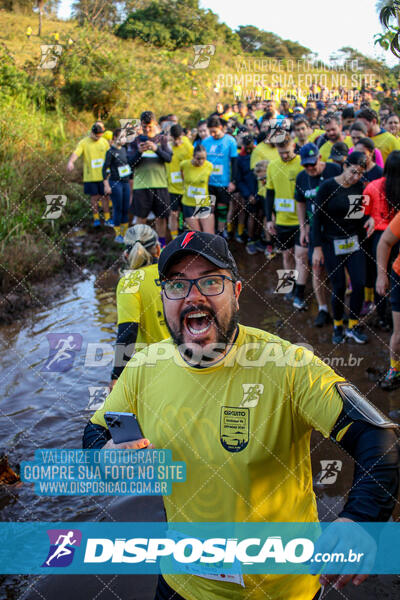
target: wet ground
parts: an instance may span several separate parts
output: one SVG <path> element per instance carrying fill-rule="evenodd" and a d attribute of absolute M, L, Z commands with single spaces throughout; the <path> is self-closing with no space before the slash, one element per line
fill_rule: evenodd
<path fill-rule="evenodd" d="M 29 318 L 0 328 L 0 355 L 2 366 L 2 393 L 0 416 L 0 446 L 8 457 L 11 467 L 16 468 L 22 460 L 32 460 L 35 448 L 80 448 L 84 425 L 92 412 L 90 405 L 102 391 L 92 389 L 108 386 L 112 356 L 106 354 L 100 367 L 84 366 L 88 343 L 113 344 L 116 331 L 116 310 L 114 296 L 115 274 L 109 273 L 96 284 L 94 275 L 69 287 L 63 297 L 31 313 Z M 278 294 L 273 294 L 277 281 L 276 269 L 281 268 L 280 257 L 267 264 L 263 256 L 248 257 L 243 248 L 233 244 L 239 267 L 246 283 L 241 299 L 241 323 L 268 330 L 295 343 L 307 343 L 338 372 L 352 381 L 384 412 L 400 408 L 399 392 L 383 392 L 367 375 L 367 368 L 387 369 L 389 334 L 370 329 L 370 344 L 363 346 L 348 343 L 335 348 L 331 344 L 331 327 L 316 329 L 311 325 L 316 315 L 315 302 L 307 312 L 298 313 Z M 162 505 L 158 499 L 98 497 L 65 497 L 45 498 L 34 495 L 31 484 L 0 487 L 0 518 L 4 521 L 154 521 L 163 519 Z M 35 577 L 7 576 L 0 579 L 0 599 L 20 600 L 104 600 L 110 598 L 125 600 L 151 600 L 157 578 L 148 576 L 69 576 Z M 342 467 L 334 484 L 315 485 L 321 520 L 333 520 L 341 508 L 352 481 L 352 463 L 339 449 L 317 434 L 312 437 L 312 462 L 316 483 L 321 473 L 321 461 L 341 461 Z M 82 343 L 81 350 L 76 353 L 73 368 L 63 373 L 42 370 L 48 355 L 49 346 L 47 337 L 49 333 L 80 334 Z M 358 589 L 346 588 L 339 593 L 332 591 L 325 596 L 330 599 L 398 599 L 400 595 L 400 576 L 374 576 Z M 400 514 L 397 504 L 395 519 Z"/>

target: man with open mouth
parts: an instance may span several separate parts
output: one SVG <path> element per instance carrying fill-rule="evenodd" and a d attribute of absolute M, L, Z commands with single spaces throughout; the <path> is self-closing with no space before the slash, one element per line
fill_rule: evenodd
<path fill-rule="evenodd" d="M 390 518 L 397 498 L 399 453 L 393 424 L 351 385 L 311 352 L 259 329 L 238 324 L 239 297 L 242 287 L 236 265 L 226 242 L 221 236 L 191 231 L 177 237 L 162 252 L 158 263 L 164 314 L 171 338 L 149 346 L 132 357 L 103 406 L 94 414 L 86 427 L 83 440 L 83 448 L 136 449 L 152 447 L 172 450 L 173 460 L 186 462 L 186 480 L 173 484 L 171 494 L 163 497 L 167 518 L 173 529 L 179 523 L 266 523 L 314 523 L 319 520 L 312 484 L 310 439 L 313 428 L 335 442 L 354 458 L 354 479 L 345 506 L 338 516 L 339 521 L 384 521 Z M 368 576 L 355 568 L 351 575 L 272 574 L 266 564 L 264 574 L 245 575 L 241 570 L 231 573 L 210 571 L 209 565 L 186 565 L 184 573 L 163 573 L 159 578 L 155 600 L 218 600 L 222 598 L 262 600 L 311 600 L 321 595 L 321 585 L 332 584 L 339 589 L 351 581 L 357 586 Z M 103 415 L 110 411 L 134 413 L 143 435 L 142 439 L 116 444 L 111 438 Z"/>

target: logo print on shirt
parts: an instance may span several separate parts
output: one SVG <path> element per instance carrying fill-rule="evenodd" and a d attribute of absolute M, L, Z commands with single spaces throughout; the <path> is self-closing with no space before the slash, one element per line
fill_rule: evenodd
<path fill-rule="evenodd" d="M 220 441 L 225 450 L 232 452 L 239 452 L 247 447 L 249 440 L 249 434 L 250 412 L 248 408 L 241 408 L 222 406 L 221 408 L 220 423 Z"/>
<path fill-rule="evenodd" d="M 242 401 L 239 407 L 244 407 L 248 408 L 257 407 L 260 397 L 263 393 L 264 389 L 264 385 L 262 384 L 244 383 L 246 384 L 242 384 L 243 392 L 243 396 Z"/>
<path fill-rule="evenodd" d="M 181 248 L 185 248 L 190 241 L 191 241 L 195 234 L 195 232 L 191 231 L 186 234 L 181 244 Z"/>

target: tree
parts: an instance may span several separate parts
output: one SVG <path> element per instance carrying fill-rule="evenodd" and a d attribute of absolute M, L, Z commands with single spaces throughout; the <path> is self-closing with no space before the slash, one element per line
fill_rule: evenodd
<path fill-rule="evenodd" d="M 125 39 L 130 38 L 137 38 L 145 42 L 171 50 L 195 44 L 204 44 L 227 43 L 235 50 L 239 50 L 240 45 L 237 35 L 226 25 L 218 22 L 218 16 L 211 11 L 200 8 L 198 0 L 153 0 L 143 8 L 135 10 L 118 28 L 115 34 Z"/>
<path fill-rule="evenodd" d="M 77 19 L 81 25 L 87 23 L 100 28 L 106 28 L 114 26 L 118 21 L 118 3 L 113 0 L 75 0 L 72 6 L 72 16 Z"/>
<path fill-rule="evenodd" d="M 284 40 L 274 33 L 265 31 L 253 26 L 239 26 L 238 33 L 242 47 L 245 52 L 254 53 L 263 56 L 282 59 L 284 58 L 299 59 L 309 55 L 311 50 L 295 42 L 288 40 Z"/>
<path fill-rule="evenodd" d="M 386 50 L 390 49 L 393 54 L 400 59 L 400 0 L 378 0 L 376 5 L 380 21 L 386 31 L 382 34 L 377 34 L 375 37 L 375 43 L 378 43 Z"/>

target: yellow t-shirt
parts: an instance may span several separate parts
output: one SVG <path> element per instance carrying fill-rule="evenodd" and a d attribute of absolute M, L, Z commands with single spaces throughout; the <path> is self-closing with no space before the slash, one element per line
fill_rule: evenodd
<path fill-rule="evenodd" d="M 307 138 L 307 143 L 311 143 L 310 142 L 314 143 L 317 138 L 321 135 L 325 133 L 324 130 L 319 129 L 315 129 Z M 297 135 L 294 139 L 294 143 L 298 143 L 298 139 Z"/>
<path fill-rule="evenodd" d="M 87 136 L 80 141 L 73 153 L 78 156 L 83 156 L 83 182 L 95 182 L 103 180 L 102 169 L 104 162 L 106 153 L 110 147 L 108 141 L 102 137 L 96 141 L 91 138 L 92 137 Z"/>
<path fill-rule="evenodd" d="M 182 198 L 182 204 L 188 206 L 196 207 L 196 198 L 207 196 L 209 195 L 208 186 L 209 178 L 213 170 L 213 166 L 212 163 L 206 160 L 201 167 L 197 167 L 192 164 L 191 160 L 186 160 L 181 163 L 181 171 L 183 175 L 183 184 L 184 190 Z"/>
<path fill-rule="evenodd" d="M 151 344 L 163 340 L 169 337 L 169 333 L 165 323 L 162 303 L 160 295 L 161 288 L 154 283 L 158 278 L 158 266 L 155 264 L 138 269 L 129 271 L 119 280 L 116 293 L 117 301 L 118 325 L 122 323 L 139 323 L 138 331 L 137 344 Z"/>
<path fill-rule="evenodd" d="M 104 413 L 108 411 L 134 412 L 144 434 L 156 448 L 171 449 L 174 461 L 185 461 L 187 477 L 185 482 L 173 484 L 172 495 L 163 497 L 168 522 L 318 522 L 315 496 L 313 492 L 310 453 L 310 439 L 312 428 L 320 431 L 324 437 L 328 437 L 342 409 L 342 400 L 334 385 L 343 379 L 310 352 L 259 329 L 240 326 L 237 341 L 226 357 L 214 366 L 199 369 L 188 366 L 170 340 L 155 344 L 136 354 L 129 362 L 103 407 L 93 415 L 92 422 L 105 427 Z M 182 596 L 191 600 L 246 600 L 282 599 L 287 600 L 310 600 L 319 588 L 318 577 L 309 575 L 243 575 L 245 586 L 186 575 L 164 575 L 168 584 Z"/>
<path fill-rule="evenodd" d="M 272 146 L 273 145 L 263 142 L 261 142 L 256 146 L 252 152 L 250 160 L 250 167 L 253 171 L 257 162 L 264 160 L 272 161 L 273 160 L 279 158 L 279 154 L 277 148 Z"/>
<path fill-rule="evenodd" d="M 322 161 L 327 162 L 332 162 L 332 161 L 329 157 L 334 143 L 328 140 L 328 141 L 323 144 L 320 149 L 320 153 Z M 351 137 L 347 136 L 346 138 L 345 136 L 344 142 L 347 146 L 349 149 L 353 147 L 353 142 Z"/>
<path fill-rule="evenodd" d="M 296 177 L 303 168 L 300 162 L 300 156 L 296 155 L 291 161 L 285 162 L 280 159 L 274 160 L 267 166 L 267 181 L 266 188 L 275 191 L 275 195 L 274 208 L 276 216 L 276 224 L 284 226 L 294 226 L 299 225 L 296 209 L 295 194 Z"/>
<path fill-rule="evenodd" d="M 388 156 L 392 151 L 396 150 L 400 150 L 400 143 L 398 139 L 389 132 L 383 129 L 379 134 L 371 138 L 375 145 L 375 147 L 379 149 L 385 163 Z"/>
<path fill-rule="evenodd" d="M 183 194 L 183 184 L 180 169 L 180 165 L 182 161 L 193 158 L 193 147 L 192 145 L 187 137 L 182 137 L 182 143 L 178 146 L 172 146 L 172 158 L 170 163 L 166 163 L 166 167 L 168 182 L 168 192 L 175 194 Z"/>

